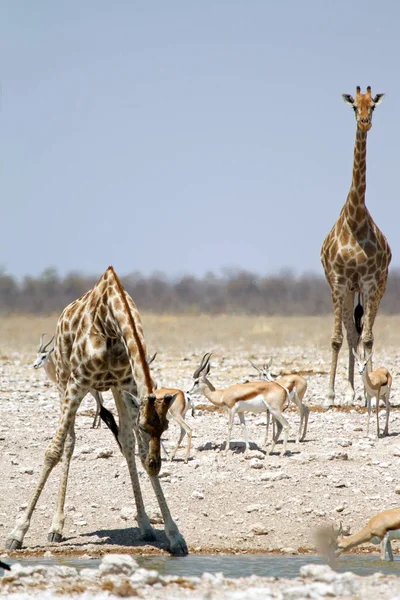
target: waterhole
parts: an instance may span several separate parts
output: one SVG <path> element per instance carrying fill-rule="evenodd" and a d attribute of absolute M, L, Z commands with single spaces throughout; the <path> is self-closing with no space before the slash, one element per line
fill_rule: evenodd
<path fill-rule="evenodd" d="M 312 555 L 283 555 L 265 554 L 243 555 L 200 555 L 196 554 L 183 557 L 155 556 L 134 556 L 141 567 L 157 570 L 161 575 L 176 575 L 185 577 L 194 576 L 201 576 L 204 572 L 215 573 L 222 572 L 225 577 L 229 578 L 246 577 L 253 575 L 268 577 L 293 578 L 299 575 L 299 568 L 306 564 L 325 564 L 323 559 Z M 393 562 L 380 561 L 378 554 L 360 555 L 354 554 L 340 557 L 331 567 L 338 572 L 350 571 L 364 576 L 379 572 L 386 574 L 400 575 L 400 557 L 395 557 Z M 58 556 L 54 558 L 36 558 L 6 559 L 7 564 L 19 562 L 25 565 L 62 565 L 73 566 L 79 570 L 83 568 L 98 568 L 102 559 L 87 559 Z"/>

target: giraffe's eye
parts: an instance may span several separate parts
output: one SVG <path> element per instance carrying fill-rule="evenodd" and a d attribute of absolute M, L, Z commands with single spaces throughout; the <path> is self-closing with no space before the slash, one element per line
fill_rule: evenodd
<path fill-rule="evenodd" d="M 357 109 L 356 106 L 353 105 L 352 107 L 354 111 L 355 113 Z"/>
<path fill-rule="evenodd" d="M 371 110 L 374 111 L 375 109 L 375 105 L 372 105 Z"/>

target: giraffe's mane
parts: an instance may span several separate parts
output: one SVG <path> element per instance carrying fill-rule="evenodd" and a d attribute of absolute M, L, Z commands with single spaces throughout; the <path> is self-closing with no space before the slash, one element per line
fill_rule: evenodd
<path fill-rule="evenodd" d="M 145 351 L 137 330 L 136 324 L 126 298 L 125 291 L 113 267 L 109 266 L 107 270 L 111 272 L 114 278 L 130 324 L 132 331 L 139 353 L 141 364 L 144 374 L 147 388 L 149 393 L 151 393 L 153 389 L 152 381 L 150 373 L 150 369 L 148 365 Z"/>

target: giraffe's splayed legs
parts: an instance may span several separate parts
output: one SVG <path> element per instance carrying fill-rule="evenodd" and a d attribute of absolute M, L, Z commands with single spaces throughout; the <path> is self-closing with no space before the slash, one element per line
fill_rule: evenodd
<path fill-rule="evenodd" d="M 68 474 L 69 462 L 72 454 L 74 442 L 74 437 L 70 432 L 74 423 L 76 412 L 83 397 L 87 394 L 88 390 L 82 391 L 71 376 L 68 383 L 63 404 L 63 409 L 55 436 L 50 443 L 45 453 L 45 457 L 41 475 L 37 486 L 32 496 L 25 512 L 21 517 L 16 520 L 15 526 L 6 542 L 6 549 L 17 549 L 22 547 L 24 537 L 29 528 L 31 517 L 47 480 L 51 472 L 62 457 L 67 437 L 70 433 L 69 447 L 66 460 L 61 484 L 57 510 L 61 508 L 60 515 L 63 509 Z M 60 519 L 57 522 L 57 531 L 54 531 L 54 539 L 58 538 L 58 533 L 61 537 L 63 517 L 62 514 Z"/>

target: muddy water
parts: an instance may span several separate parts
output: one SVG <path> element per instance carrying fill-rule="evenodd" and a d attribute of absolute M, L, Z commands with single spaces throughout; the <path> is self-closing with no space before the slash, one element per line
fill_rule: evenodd
<path fill-rule="evenodd" d="M 155 569 L 161 574 L 177 575 L 186 577 L 191 576 L 200 576 L 205 572 L 215 573 L 220 571 L 228 578 L 246 577 L 252 575 L 292 578 L 298 576 L 300 567 L 306 564 L 323 564 L 323 560 L 318 557 L 310 555 L 300 555 L 292 556 L 284 555 L 259 554 L 255 555 L 191 555 L 181 558 L 158 556 L 134 556 L 140 566 L 149 569 Z M 400 557 L 396 557 L 394 562 L 379 561 L 379 554 L 375 555 L 348 555 L 340 558 L 332 567 L 339 572 L 351 571 L 359 575 L 370 575 L 378 571 L 387 574 L 400 575 Z M 53 559 L 35 558 L 17 560 L 5 559 L 7 563 L 20 562 L 26 565 L 34 565 L 43 564 L 50 565 L 59 564 L 72 566 L 78 569 L 85 568 L 97 568 L 101 561 L 97 559 L 91 560 L 70 557 L 58 557 Z"/>

